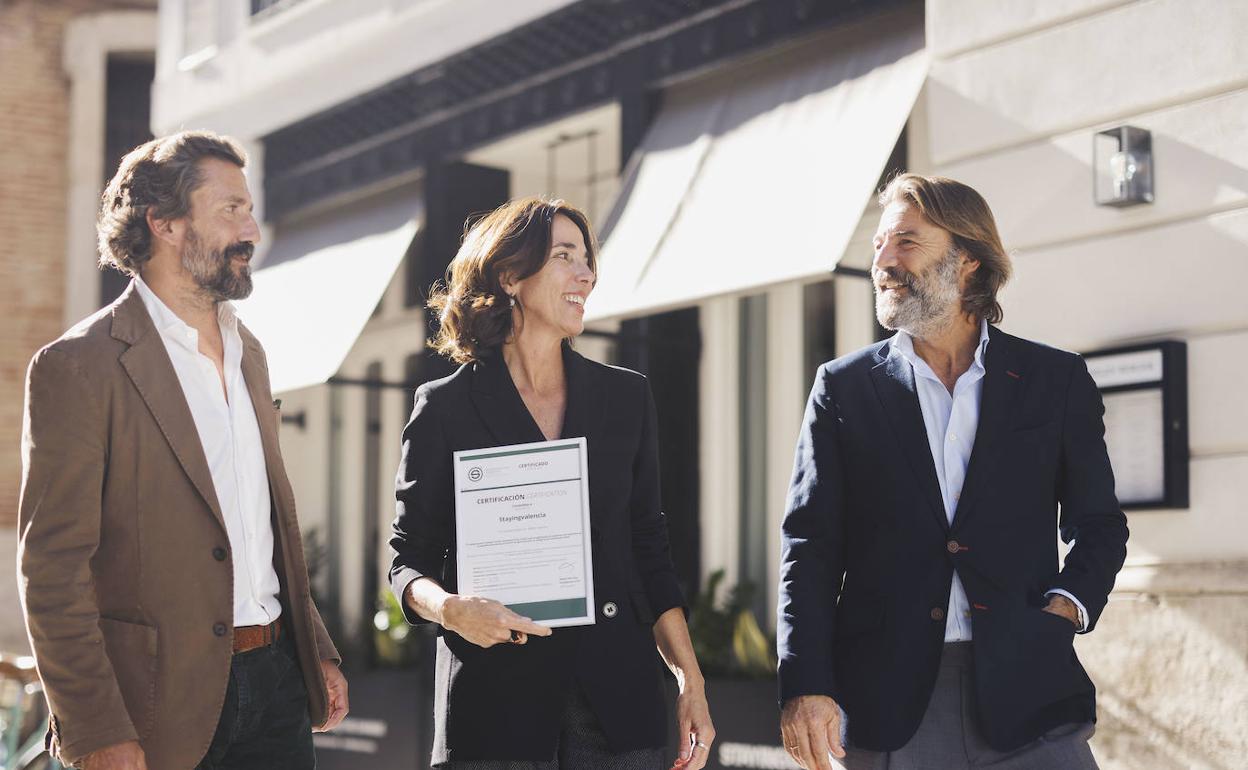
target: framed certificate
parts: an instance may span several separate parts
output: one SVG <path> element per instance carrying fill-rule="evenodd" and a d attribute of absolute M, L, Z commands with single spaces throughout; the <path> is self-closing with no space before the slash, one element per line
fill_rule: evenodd
<path fill-rule="evenodd" d="M 500 602 L 521 615 L 553 628 L 595 623 L 586 443 L 584 437 L 454 452 L 453 458 L 456 499 L 456 538 L 459 594 L 484 596 Z"/>

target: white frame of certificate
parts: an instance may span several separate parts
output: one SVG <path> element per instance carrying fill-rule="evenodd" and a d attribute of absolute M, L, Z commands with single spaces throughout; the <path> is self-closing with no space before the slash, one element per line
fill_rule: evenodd
<path fill-rule="evenodd" d="M 595 624 L 595 609 L 586 438 L 573 438 L 453 452 L 456 513 L 457 590 L 463 594 L 495 599 L 519 614 L 551 628 Z"/>

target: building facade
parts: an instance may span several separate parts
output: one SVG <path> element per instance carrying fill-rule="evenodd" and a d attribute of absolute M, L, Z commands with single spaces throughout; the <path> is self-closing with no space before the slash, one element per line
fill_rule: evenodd
<path fill-rule="evenodd" d="M 1238 397 L 1248 346 L 1248 307 L 1233 289 L 1248 269 L 1245 125 L 1248 63 L 1237 51 L 1248 28 L 1248 9 L 1226 0 L 1063 0 L 1059 2 L 780 0 L 462 0 L 160 1 L 152 127 L 157 134 L 191 126 L 229 132 L 249 147 L 251 187 L 261 200 L 264 237 L 256 293 L 241 310 L 267 347 L 283 407 L 283 446 L 305 529 L 313 532 L 315 585 L 345 644 L 365 656 L 383 580 L 398 441 L 414 384 L 449 371 L 423 348 L 429 330 L 422 300 L 454 252 L 465 218 L 517 195 L 550 193 L 585 208 L 605 235 L 600 286 L 587 309 L 594 322 L 577 347 L 590 356 L 646 371 L 661 413 L 665 505 L 683 582 L 692 593 L 721 569 L 727 583 L 755 585 L 750 604 L 764 629 L 773 627 L 780 518 L 806 391 L 818 363 L 879 339 L 866 271 L 877 214 L 871 200 L 882 179 L 902 169 L 953 176 L 981 190 L 994 210 L 1017 271 L 1003 298 L 1006 331 L 1085 353 L 1179 342 L 1187 357 L 1162 379 L 1171 399 L 1184 382 L 1183 410 L 1167 413 L 1187 439 L 1161 459 L 1187 477 L 1160 505 L 1131 507 L 1129 561 L 1097 632 L 1076 641 L 1099 690 L 1101 713 L 1094 749 L 1103 767 L 1233 767 L 1244 752 L 1248 705 L 1248 487 L 1248 410 Z M 1149 130 L 1153 202 L 1129 207 L 1096 205 L 1096 135 L 1124 125 Z M 771 767 L 779 745 L 724 733 L 717 760 L 722 766 Z M 55 310 L 36 336 L 55 337 Z"/>
<path fill-rule="evenodd" d="M 0 227 L 0 275 L 6 288 L 1 305 L 7 320 L 0 334 L 0 550 L 0 563 L 13 566 L 16 555 L 22 412 L 26 366 L 36 350 L 114 296 L 120 281 L 95 269 L 95 212 L 107 173 L 115 169 L 123 151 L 148 138 L 149 93 L 156 42 L 156 0 L 17 0 L 0 4 L 0 111 L 7 117 L 0 126 Z M 14 569 L 0 570 L 0 651 L 25 651 L 28 646 L 20 613 Z"/>
<path fill-rule="evenodd" d="M 1076 642 L 1098 689 L 1100 720 L 1094 746 L 1103 765 L 1123 767 L 1231 767 L 1240 763 L 1248 701 L 1248 527 L 1245 522 L 1248 409 L 1241 396 L 1243 348 L 1248 344 L 1248 307 L 1230 287 L 1248 270 L 1247 146 L 1243 140 L 1248 63 L 1236 53 L 1238 35 L 1248 28 L 1248 9 L 1236 2 L 1118 2 L 1006 3 L 928 2 L 928 45 L 934 60 L 925 93 L 921 167 L 967 181 L 989 199 L 1014 258 L 1016 276 L 1003 298 L 1007 331 L 1081 352 L 1170 339 L 1187 344 L 1189 504 L 1179 509 L 1129 510 L 1129 559 L 1096 632 Z M 1093 135 L 1124 124 L 1151 130 L 1155 196 L 1151 204 L 1120 208 L 1093 205 Z"/>

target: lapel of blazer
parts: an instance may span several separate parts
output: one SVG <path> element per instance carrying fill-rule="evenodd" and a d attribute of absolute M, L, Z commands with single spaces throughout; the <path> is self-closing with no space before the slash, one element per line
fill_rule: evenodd
<path fill-rule="evenodd" d="M 565 343 L 563 347 L 563 356 L 567 386 L 567 398 L 562 436 L 569 439 L 581 437 L 586 438 L 587 466 L 599 441 L 605 441 L 609 438 L 601 431 L 606 405 L 606 385 L 599 369 Z M 600 519 L 608 509 L 608 505 L 594 499 L 593 473 L 591 469 L 589 478 L 591 541 L 597 546 L 602 530 Z"/>
<path fill-rule="evenodd" d="M 473 364 L 471 393 L 470 397 L 484 424 L 498 446 L 523 443 L 539 442 L 545 440 L 543 434 L 526 407 L 511 378 L 500 351 L 489 351 Z"/>
<path fill-rule="evenodd" d="M 566 438 L 586 437 L 588 443 L 598 432 L 605 414 L 605 385 L 600 381 L 599 372 L 585 358 L 565 344 L 563 348 L 563 356 L 567 386 L 567 398 L 562 436 Z"/>
<path fill-rule="evenodd" d="M 473 365 L 471 398 L 489 432 L 500 445 L 543 441 L 545 438 L 518 392 L 500 353 L 494 350 Z M 565 343 L 562 350 L 567 388 L 564 422 L 561 437 L 571 438 L 583 436 L 587 438 L 596 433 L 604 416 L 605 392 L 594 367 Z"/>
<path fill-rule="evenodd" d="M 263 351 L 258 341 L 240 322 L 239 329 L 243 345 L 243 354 L 241 360 L 241 370 L 257 421 L 268 478 L 275 505 L 284 498 L 278 498 L 283 486 L 277 482 L 283 469 L 277 425 L 276 407 L 272 399 L 267 368 Z M 288 510 L 290 506 L 280 505 L 279 510 Z"/>
<path fill-rule="evenodd" d="M 265 356 L 260 342 L 239 322 L 239 331 L 243 344 L 241 370 L 257 421 L 269 485 L 276 545 L 273 562 L 283 591 L 290 593 L 289 576 L 302 574 L 299 569 L 288 570 L 285 563 L 288 558 L 300 565 L 303 557 L 302 542 L 298 535 L 298 527 L 294 517 L 294 504 L 281 455 L 276 406 L 273 400 Z M 293 544 L 288 540 L 293 536 L 297 540 Z"/>
<path fill-rule="evenodd" d="M 890 344 L 886 343 L 876 354 L 878 363 L 871 370 L 872 380 L 884 411 L 888 418 L 896 438 L 918 484 L 921 495 L 943 531 L 949 528 L 916 389 L 912 368 L 904 356 Z"/>
<path fill-rule="evenodd" d="M 182 468 L 223 528 L 225 524 L 201 441 L 192 414 L 165 346 L 146 309 L 133 281 L 113 307 L 112 336 L 129 345 L 119 360 L 156 422 Z"/>
<path fill-rule="evenodd" d="M 1000 443 L 1008 429 L 1026 383 L 1025 361 L 1018 355 L 1009 337 L 995 328 L 989 326 L 989 341 L 984 360 L 985 371 L 976 437 L 961 494 L 955 513 L 954 525 L 962 526 L 973 507 L 974 501 L 986 485 L 1000 454 Z"/>

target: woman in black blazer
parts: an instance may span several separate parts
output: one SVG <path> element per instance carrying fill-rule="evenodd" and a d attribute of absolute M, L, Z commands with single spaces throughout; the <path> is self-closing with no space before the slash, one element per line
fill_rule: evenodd
<path fill-rule="evenodd" d="M 440 624 L 436 665 L 434 766 L 456 768 L 663 768 L 667 721 L 655 645 L 680 685 L 676 711 L 683 749 L 674 766 L 694 770 L 704 766 L 714 736 L 701 675 L 690 641 L 660 505 L 655 408 L 646 379 L 637 373 L 592 362 L 573 352 L 567 341 L 583 331 L 584 303 L 596 282 L 596 245 L 585 215 L 560 201 L 527 198 L 504 205 L 473 225 L 449 269 L 449 286 L 437 291 L 430 304 L 442 319 L 434 347 L 463 366 L 453 375 L 418 388 L 412 417 L 404 430 L 392 546 L 391 582 L 409 622 Z M 456 594 L 453 451 L 582 436 L 587 439 L 596 624 L 551 630 L 486 598 Z"/>

